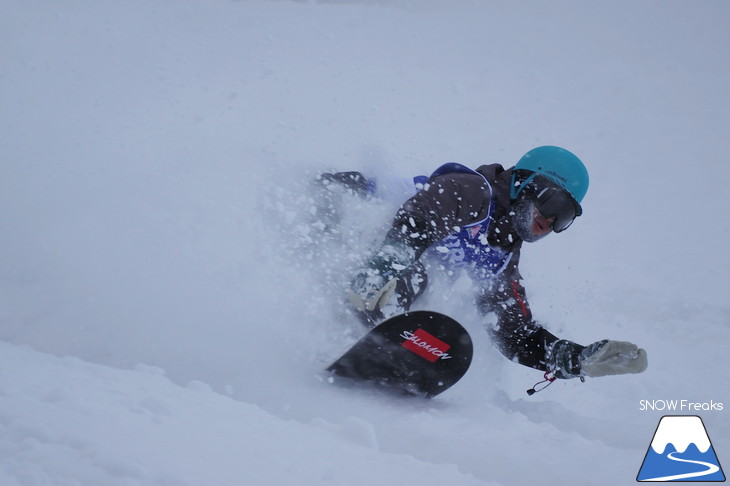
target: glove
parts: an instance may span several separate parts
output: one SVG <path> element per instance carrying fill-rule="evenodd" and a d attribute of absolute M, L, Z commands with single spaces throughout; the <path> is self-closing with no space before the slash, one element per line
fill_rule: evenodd
<path fill-rule="evenodd" d="M 349 300 L 355 309 L 379 317 L 380 311 L 390 300 L 396 288 L 398 274 L 412 264 L 415 257 L 415 250 L 402 243 L 386 242 L 371 258 L 369 262 L 353 278 L 348 295 Z"/>
<path fill-rule="evenodd" d="M 547 361 L 548 367 L 556 377 L 564 379 L 587 376 L 592 377 L 643 372 L 647 369 L 648 363 L 646 351 L 631 343 L 622 341 L 602 340 L 585 347 L 566 340 L 558 340 L 547 353 Z"/>
<path fill-rule="evenodd" d="M 395 290 L 397 281 L 393 278 L 383 285 L 383 278 L 379 275 L 373 275 L 367 272 L 362 272 L 357 275 L 353 281 L 352 285 L 353 289 L 348 293 L 348 297 L 351 303 L 357 310 L 371 312 L 380 309 L 388 303 Z"/>
<path fill-rule="evenodd" d="M 647 354 L 645 350 L 630 342 L 603 340 L 587 347 L 581 352 L 579 360 L 582 374 L 591 377 L 597 377 L 610 375 L 634 373 L 642 373 L 647 369 L 648 363 Z"/>

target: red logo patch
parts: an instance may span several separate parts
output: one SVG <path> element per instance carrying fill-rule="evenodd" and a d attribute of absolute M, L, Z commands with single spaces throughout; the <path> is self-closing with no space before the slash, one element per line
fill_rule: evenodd
<path fill-rule="evenodd" d="M 451 346 L 422 329 L 419 329 L 414 332 L 404 331 L 399 335 L 406 340 L 402 344 L 403 347 L 416 354 L 433 363 L 440 359 L 449 359 L 453 357 L 447 353 Z"/>

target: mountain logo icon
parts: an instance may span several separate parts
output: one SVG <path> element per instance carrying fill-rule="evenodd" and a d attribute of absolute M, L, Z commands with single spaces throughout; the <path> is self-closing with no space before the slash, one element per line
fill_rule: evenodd
<path fill-rule="evenodd" d="M 715 482 L 722 482 L 726 479 L 704 425 L 700 416 L 663 416 L 659 422 L 636 479 L 640 482 L 698 481 Z"/>

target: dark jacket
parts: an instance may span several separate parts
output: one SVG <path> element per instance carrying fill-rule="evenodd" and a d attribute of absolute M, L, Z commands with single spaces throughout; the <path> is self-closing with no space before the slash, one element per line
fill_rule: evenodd
<path fill-rule="evenodd" d="M 385 241 L 401 241 L 416 250 L 416 261 L 428 248 L 451 234 L 459 232 L 461 227 L 483 220 L 489 215 L 490 198 L 494 197 L 495 203 L 487 239 L 490 246 L 513 252 L 513 256 L 505 270 L 495 278 L 482 282 L 483 287 L 477 303 L 480 310 L 485 313 L 496 313 L 498 322 L 488 329 L 496 345 L 505 356 L 524 365 L 546 371 L 546 350 L 558 339 L 533 320 L 519 271 L 519 258 L 522 241 L 513 230 L 511 210 L 510 189 L 512 169 L 506 170 L 498 164 L 480 166 L 477 171 L 489 181 L 493 194 L 479 175 L 459 172 L 445 174 L 430 178 L 424 189 L 405 202 L 398 211 Z"/>

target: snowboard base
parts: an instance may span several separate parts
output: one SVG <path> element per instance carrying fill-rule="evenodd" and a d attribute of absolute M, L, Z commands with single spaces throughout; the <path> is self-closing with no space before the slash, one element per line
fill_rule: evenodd
<path fill-rule="evenodd" d="M 457 321 L 443 314 L 427 311 L 414 311 L 391 317 L 374 328 L 356 343 L 327 369 L 337 375 L 359 381 L 369 382 L 411 395 L 429 398 L 436 396 L 452 386 L 465 374 L 471 363 L 473 347 L 469 334 Z"/>

